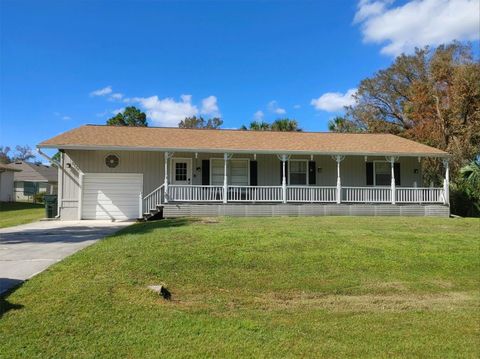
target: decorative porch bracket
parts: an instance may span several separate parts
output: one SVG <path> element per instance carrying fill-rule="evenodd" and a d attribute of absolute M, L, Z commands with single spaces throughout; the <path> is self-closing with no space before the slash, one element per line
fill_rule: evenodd
<path fill-rule="evenodd" d="M 396 190 L 394 164 L 400 158 L 393 156 L 385 156 L 386 160 L 391 163 L 391 203 L 394 204 L 396 203 Z"/>
<path fill-rule="evenodd" d="M 331 158 L 337 162 L 337 175 L 336 194 L 336 203 L 339 204 L 341 203 L 341 183 L 340 168 L 340 164 L 345 158 L 345 156 L 340 155 L 336 155 Z"/>
<path fill-rule="evenodd" d="M 447 205 L 449 204 L 449 160 L 444 158 L 443 163 L 445 170 L 445 174 L 443 186 L 444 188 L 444 204 Z"/>
<path fill-rule="evenodd" d="M 164 155 L 164 202 L 167 203 L 168 203 L 168 164 L 169 160 L 173 157 L 174 153 L 172 152 L 165 152 Z"/>
<path fill-rule="evenodd" d="M 290 155 L 283 154 L 281 155 L 277 155 L 277 158 L 282 161 L 282 201 L 283 203 L 287 203 L 287 189 L 286 172 L 285 163 L 290 159 Z"/>
<path fill-rule="evenodd" d="M 228 185 L 227 166 L 228 160 L 230 160 L 233 156 L 233 154 L 224 153 L 224 175 L 223 194 L 223 203 L 227 203 L 228 197 Z"/>

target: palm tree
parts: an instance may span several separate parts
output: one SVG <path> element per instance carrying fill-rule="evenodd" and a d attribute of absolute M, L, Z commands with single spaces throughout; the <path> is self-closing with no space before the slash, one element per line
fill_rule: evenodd
<path fill-rule="evenodd" d="M 249 126 L 248 128 L 244 125 L 242 125 L 241 129 L 244 130 L 263 131 L 267 131 L 271 129 L 269 123 L 262 121 L 252 121 Z"/>
<path fill-rule="evenodd" d="M 271 126 L 271 129 L 275 131 L 302 131 L 302 130 L 299 126 L 297 121 L 293 119 L 283 118 L 285 119 L 278 119 L 273 122 Z"/>
<path fill-rule="evenodd" d="M 343 117 L 339 116 L 337 116 L 328 122 L 328 128 L 330 132 L 344 133 L 348 133 L 359 132 L 359 128 L 351 121 Z"/>
<path fill-rule="evenodd" d="M 478 161 L 473 161 L 460 169 L 460 173 L 463 179 L 469 188 L 470 190 L 470 194 L 474 197 L 480 198 L 480 165 Z"/>

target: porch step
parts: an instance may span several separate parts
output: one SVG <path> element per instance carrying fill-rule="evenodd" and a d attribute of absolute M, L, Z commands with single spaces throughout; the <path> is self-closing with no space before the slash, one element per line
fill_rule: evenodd
<path fill-rule="evenodd" d="M 161 219 L 163 218 L 163 205 L 160 205 L 156 206 L 156 209 L 150 209 L 150 211 L 143 214 L 143 220 L 146 221 L 151 221 Z"/>

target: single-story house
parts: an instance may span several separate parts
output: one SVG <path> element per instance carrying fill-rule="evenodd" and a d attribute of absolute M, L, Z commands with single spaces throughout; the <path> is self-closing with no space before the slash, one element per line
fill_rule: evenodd
<path fill-rule="evenodd" d="M 14 172 L 20 171 L 13 168 L 8 164 L 4 164 L 0 163 L 0 202 L 10 202 L 14 200 Z"/>
<path fill-rule="evenodd" d="M 62 219 L 106 219 L 119 220 L 150 216 L 162 209 L 164 217 L 230 215 L 234 216 L 311 215 L 449 215 L 448 172 L 448 153 L 404 138 L 388 134 L 360 134 L 226 130 L 130 127 L 88 125 L 79 127 L 40 143 L 37 148 L 44 157 L 43 148 L 58 149 L 61 153 L 59 177 L 59 214 Z M 443 159 L 445 167 L 445 179 L 442 187 L 425 186 L 422 181 L 421 160 L 432 157 Z"/>
<path fill-rule="evenodd" d="M 22 161 L 16 161 L 8 166 L 19 171 L 14 173 L 14 201 L 32 201 L 34 195 L 38 193 L 57 194 L 58 170 L 55 166 L 47 166 L 43 164 L 33 163 Z"/>

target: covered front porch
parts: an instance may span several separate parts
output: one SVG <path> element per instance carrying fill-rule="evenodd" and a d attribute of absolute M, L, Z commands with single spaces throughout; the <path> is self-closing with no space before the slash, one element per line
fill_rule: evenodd
<path fill-rule="evenodd" d="M 142 203 L 143 213 L 147 215 L 162 206 L 172 207 L 195 208 L 186 204 L 197 205 L 202 204 L 221 205 L 307 205 L 343 205 L 343 212 L 351 212 L 353 207 L 344 207 L 369 204 L 378 205 L 449 205 L 448 185 L 449 177 L 448 161 L 444 160 L 444 177 L 443 186 L 422 186 L 421 171 L 421 158 L 412 156 L 360 156 L 312 154 L 308 155 L 291 154 L 201 153 L 182 153 L 164 152 L 164 178 L 159 187 L 144 197 Z M 228 212 L 228 207 L 209 207 L 216 213 Z"/>

